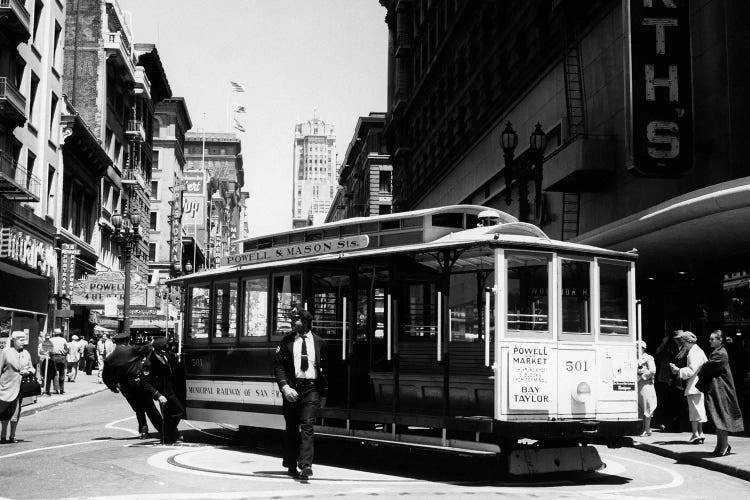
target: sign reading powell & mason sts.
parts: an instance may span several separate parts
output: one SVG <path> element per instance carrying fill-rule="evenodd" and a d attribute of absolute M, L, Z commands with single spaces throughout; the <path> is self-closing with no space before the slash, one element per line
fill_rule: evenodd
<path fill-rule="evenodd" d="M 627 130 L 629 137 L 629 152 L 628 165 L 632 173 L 639 176 L 658 177 L 677 177 L 693 166 L 693 125 L 691 75 L 691 58 L 689 20 L 689 2 L 685 0 L 625 0 L 630 40 L 628 57 L 630 78 L 626 78 L 626 101 Z"/>
<path fill-rule="evenodd" d="M 258 250 L 222 257 L 221 265 L 237 265 L 254 264 L 279 260 L 307 257 L 318 255 L 363 249 L 369 245 L 369 238 L 366 234 L 343 238 L 312 241 Z"/>

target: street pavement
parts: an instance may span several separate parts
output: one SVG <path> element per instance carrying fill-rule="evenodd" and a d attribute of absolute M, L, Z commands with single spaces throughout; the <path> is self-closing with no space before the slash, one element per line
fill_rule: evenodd
<path fill-rule="evenodd" d="M 716 435 L 708 434 L 704 445 L 688 444 L 689 433 L 676 433 L 654 432 L 650 437 L 637 437 L 633 439 L 635 449 L 655 454 L 670 459 L 679 464 L 688 464 L 750 481 L 750 437 L 733 435 L 729 438 L 733 453 L 724 457 L 714 457 L 711 453 L 716 444 Z M 36 403 L 24 406 L 22 413 L 23 418 L 53 407 L 66 405 L 72 401 L 104 391 L 108 391 L 105 385 L 98 382 L 97 371 L 90 376 L 80 372 L 75 382 L 65 382 L 65 395 L 39 396 Z M 236 465 L 232 465 L 241 455 L 219 452 L 215 450 L 202 450 L 204 451 L 191 453 L 186 467 L 197 470 L 212 470 L 219 462 L 230 469 Z M 617 450 L 603 450 L 602 454 L 619 452 Z M 171 461 L 179 465 L 181 461 Z M 118 394 L 116 398 L 123 399 Z M 124 399 L 120 404 L 125 405 Z M 131 425 L 135 428 L 134 420 Z"/>

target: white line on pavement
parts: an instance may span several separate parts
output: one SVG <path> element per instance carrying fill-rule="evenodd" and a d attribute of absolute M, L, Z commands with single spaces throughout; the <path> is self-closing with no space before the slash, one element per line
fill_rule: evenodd
<path fill-rule="evenodd" d="M 0 459 L 9 458 L 32 453 L 36 452 L 62 448 L 89 444 L 104 443 L 109 441 L 111 439 L 100 439 L 96 440 L 92 440 L 74 443 L 69 443 L 58 445 L 31 449 L 9 454 L 3 455 L 0 456 Z"/>
<path fill-rule="evenodd" d="M 672 479 L 669 483 L 656 485 L 644 486 L 628 488 L 627 487 L 608 490 L 601 490 L 590 492 L 584 492 L 589 496 L 606 499 L 620 498 L 622 495 L 642 491 L 650 491 L 676 488 L 680 486 L 684 483 L 684 477 L 680 474 L 666 467 L 656 465 L 652 462 L 646 462 L 620 456 L 605 455 L 602 456 L 646 466 L 653 469 L 658 469 L 663 471 L 670 475 Z M 628 499 L 634 498 L 628 495 Z"/>
<path fill-rule="evenodd" d="M 131 416 L 126 418 L 120 419 L 109 423 L 105 425 L 105 428 L 109 429 L 126 431 L 135 435 L 139 435 L 138 431 L 128 428 L 121 427 L 114 425 L 121 422 L 129 420 L 136 418 L 135 416 Z"/>

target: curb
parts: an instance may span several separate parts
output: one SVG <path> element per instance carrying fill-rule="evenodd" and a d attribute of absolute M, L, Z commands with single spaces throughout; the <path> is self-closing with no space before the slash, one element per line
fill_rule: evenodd
<path fill-rule="evenodd" d="M 700 458 L 696 458 L 689 456 L 661 447 L 645 443 L 635 443 L 634 448 L 638 449 L 668 458 L 674 459 L 677 463 L 684 463 L 726 474 L 746 481 L 750 481 L 750 471 L 732 465 Z"/>
<path fill-rule="evenodd" d="M 22 408 L 21 412 L 21 416 L 30 416 L 48 409 L 56 407 L 69 402 L 102 392 L 108 389 L 105 385 L 104 387 L 98 388 L 69 397 L 65 399 L 61 400 L 36 408 L 31 407 L 26 410 Z"/>

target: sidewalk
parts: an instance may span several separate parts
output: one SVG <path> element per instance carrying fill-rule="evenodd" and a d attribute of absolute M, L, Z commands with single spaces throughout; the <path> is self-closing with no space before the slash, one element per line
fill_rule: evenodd
<path fill-rule="evenodd" d="M 30 415 L 47 408 L 71 401 L 103 391 L 108 390 L 106 386 L 98 383 L 98 371 L 94 370 L 91 375 L 86 375 L 85 372 L 79 372 L 75 382 L 65 382 L 64 387 L 65 394 L 61 395 L 54 394 L 54 389 L 51 396 L 42 395 L 37 397 L 36 403 L 23 405 L 21 416 Z"/>
<path fill-rule="evenodd" d="M 714 457 L 712 452 L 716 445 L 716 434 L 706 434 L 705 444 L 697 445 L 688 443 L 690 432 L 679 433 L 653 432 L 650 437 L 634 437 L 633 441 L 636 448 L 670 458 L 680 463 L 685 463 L 712 470 L 750 481 L 750 437 L 729 435 L 729 443 L 732 449 L 732 453 L 724 457 Z"/>

